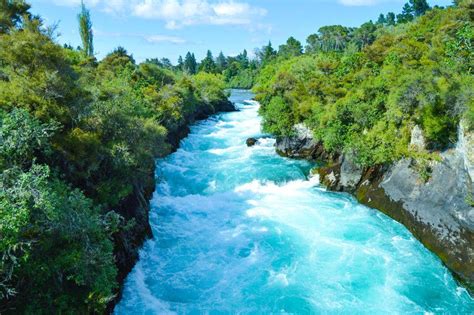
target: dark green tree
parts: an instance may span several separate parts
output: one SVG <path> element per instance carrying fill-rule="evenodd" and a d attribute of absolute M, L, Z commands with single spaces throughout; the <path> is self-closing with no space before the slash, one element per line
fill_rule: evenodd
<path fill-rule="evenodd" d="M 195 58 L 194 53 L 188 52 L 185 57 L 183 68 L 188 74 L 196 74 L 197 72 L 197 63 Z"/>
<path fill-rule="evenodd" d="M 376 37 L 374 32 L 378 29 L 377 28 L 373 23 L 374 22 L 370 21 L 363 24 L 353 32 L 353 40 L 361 50 L 364 47 L 373 43 Z"/>
<path fill-rule="evenodd" d="M 227 60 L 222 51 L 221 51 L 216 59 L 216 63 L 217 71 L 220 73 L 222 73 L 225 69 L 227 66 Z"/>
<path fill-rule="evenodd" d="M 273 48 L 272 45 L 273 44 L 269 41 L 267 45 L 263 46 L 261 49 L 257 50 L 256 54 L 258 59 L 261 64 L 265 64 L 269 62 L 273 59 L 274 59 L 277 53 L 276 52 Z"/>
<path fill-rule="evenodd" d="M 200 66 L 199 67 L 199 71 L 201 71 L 209 73 L 215 73 L 216 71 L 216 65 L 211 51 L 209 50 L 208 49 L 206 56 L 201 62 Z"/>
<path fill-rule="evenodd" d="M 384 15 L 385 14 L 380 14 L 377 20 L 377 21 L 376 25 L 377 24 L 383 25 L 387 23 L 387 21 Z"/>
<path fill-rule="evenodd" d="M 183 70 L 184 68 L 184 62 L 182 57 L 181 54 L 178 58 L 177 65 L 177 69 L 179 70 Z"/>
<path fill-rule="evenodd" d="M 289 37 L 285 45 L 280 45 L 278 53 L 278 55 L 287 58 L 301 55 L 303 52 L 303 48 L 301 42 L 300 42 L 293 37 Z"/>
<path fill-rule="evenodd" d="M 411 3 L 413 14 L 416 16 L 420 16 L 430 9 L 430 7 L 426 0 L 409 0 L 410 5 Z"/>
<path fill-rule="evenodd" d="M 394 13 L 392 12 L 388 12 L 386 18 L 386 24 L 390 26 L 392 26 L 396 24 L 396 17 Z"/>
<path fill-rule="evenodd" d="M 412 6 L 408 3 L 407 3 L 403 6 L 402 13 L 398 14 L 397 17 L 397 22 L 400 23 L 406 23 L 411 21 L 414 19 L 414 15 Z"/>
<path fill-rule="evenodd" d="M 248 54 L 246 49 L 243 49 L 245 50 L 236 57 L 237 61 L 239 62 L 242 69 L 245 69 L 249 67 L 249 61 Z"/>

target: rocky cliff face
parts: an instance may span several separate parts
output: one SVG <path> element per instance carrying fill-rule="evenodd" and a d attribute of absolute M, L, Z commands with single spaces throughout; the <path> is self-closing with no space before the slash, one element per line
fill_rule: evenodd
<path fill-rule="evenodd" d="M 351 155 L 331 156 L 324 152 L 324 148 L 307 134 L 309 130 L 301 131 L 304 126 L 299 126 L 292 138 L 278 139 L 276 147 L 279 153 L 285 156 L 321 160 L 326 164 L 317 170 L 321 181 L 330 190 L 350 192 L 362 203 L 381 211 L 403 224 L 428 248 L 439 256 L 440 258 L 467 287 L 474 293 L 474 213 L 473 200 L 474 192 L 472 180 L 474 173 L 474 137 L 460 126 L 458 146 L 440 154 L 440 161 L 432 163 L 430 179 L 422 178 L 416 169 L 414 161 L 410 159 L 401 160 L 392 165 L 374 167 L 363 169 L 355 164 Z M 420 131 L 415 128 L 412 134 L 412 145 L 420 147 L 425 145 Z"/>

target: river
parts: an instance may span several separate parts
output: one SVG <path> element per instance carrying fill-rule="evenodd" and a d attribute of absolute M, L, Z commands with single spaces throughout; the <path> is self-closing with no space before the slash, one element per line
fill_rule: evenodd
<path fill-rule="evenodd" d="M 458 285 L 439 259 L 425 248 L 401 225 L 376 210 L 365 207 L 346 194 L 328 192 L 318 184 L 317 178 L 309 178 L 310 162 L 281 158 L 274 152 L 274 139 L 263 139 L 256 146 L 248 148 L 245 143 L 246 138 L 262 136 L 257 104 L 249 92 L 234 90 L 231 97 L 241 111 L 216 115 L 193 126 L 190 135 L 183 140 L 177 152 L 157 161 L 157 185 L 150 215 L 154 238 L 145 243 L 138 262 L 126 280 L 122 299 L 115 309 L 115 314 L 287 313 L 308 314 L 331 313 L 439 313 L 462 314 L 474 312 L 474 303 L 466 291 Z"/>

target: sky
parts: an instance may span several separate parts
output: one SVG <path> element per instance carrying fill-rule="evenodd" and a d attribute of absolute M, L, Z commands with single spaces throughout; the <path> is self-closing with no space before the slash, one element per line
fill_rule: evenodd
<path fill-rule="evenodd" d="M 194 52 L 198 60 L 203 59 L 208 49 L 216 56 L 220 51 L 229 56 L 236 55 L 245 49 L 252 55 L 255 49 L 264 45 L 271 41 L 275 49 L 289 37 L 293 36 L 304 44 L 308 35 L 316 32 L 320 26 L 339 24 L 346 26 L 357 26 L 370 20 L 376 21 L 380 13 L 392 12 L 399 13 L 406 0 L 127 0 L 85 0 L 85 4 L 89 8 L 93 25 L 95 54 L 99 60 L 116 47 L 123 46 L 139 62 L 149 58 L 169 58 L 174 64 L 180 55 L 184 56 L 188 51 Z M 58 34 L 57 41 L 62 44 L 66 43 L 76 47 L 81 44 L 78 28 L 77 15 L 80 9 L 80 0 L 30 0 L 32 14 L 39 14 L 44 20 L 46 25 L 58 25 Z M 430 5 L 446 6 L 451 4 L 452 0 L 430 0 Z"/>

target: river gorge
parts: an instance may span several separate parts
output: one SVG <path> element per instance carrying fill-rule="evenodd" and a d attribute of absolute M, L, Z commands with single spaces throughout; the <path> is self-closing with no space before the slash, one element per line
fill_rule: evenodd
<path fill-rule="evenodd" d="M 329 192 L 319 184 L 318 177 L 309 176 L 312 165 L 309 161 L 283 158 L 275 153 L 275 140 L 261 133 L 258 105 L 249 91 L 233 90 L 230 98 L 239 111 L 220 114 L 195 124 L 176 152 L 157 162 L 157 185 L 151 204 L 150 221 L 154 238 L 146 241 L 140 252 L 140 259 L 125 281 L 122 298 L 114 310 L 116 314 L 218 313 L 409 313 L 421 314 L 432 313 L 464 314 L 473 310 L 474 302 L 465 289 L 458 285 L 450 272 L 438 258 L 413 237 L 405 227 L 378 211 L 359 204 L 350 194 Z M 250 136 L 260 139 L 254 147 L 247 147 L 245 142 Z"/>

